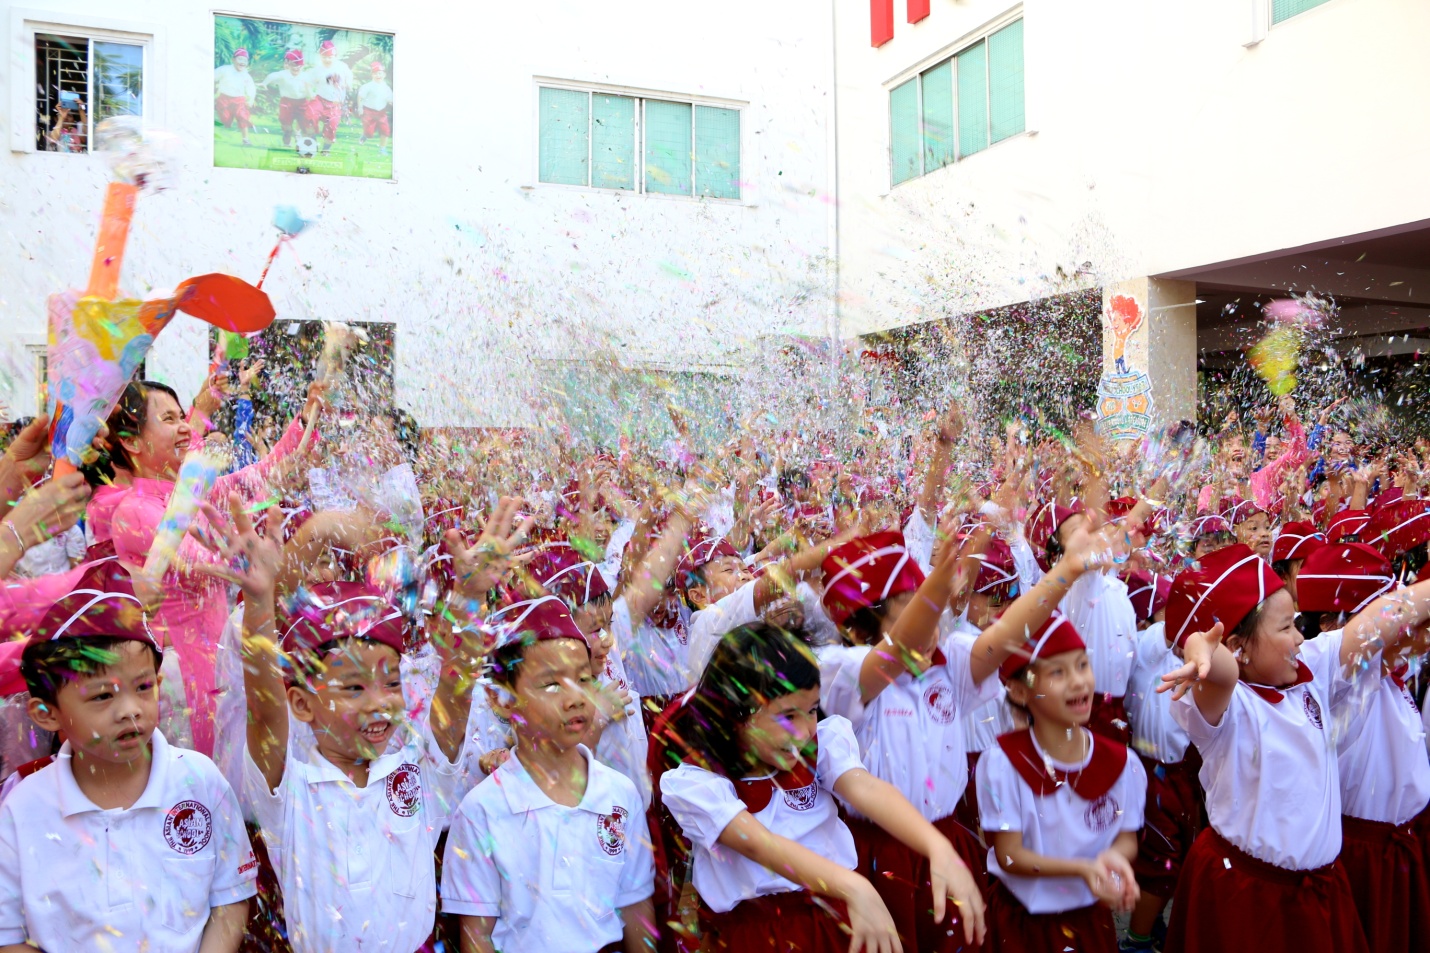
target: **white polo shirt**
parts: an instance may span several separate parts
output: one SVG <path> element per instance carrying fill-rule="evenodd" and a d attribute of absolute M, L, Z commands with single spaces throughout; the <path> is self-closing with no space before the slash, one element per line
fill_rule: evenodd
<path fill-rule="evenodd" d="M 243 800 L 257 822 L 282 889 L 288 934 L 295 953 L 359 950 L 386 953 L 413 953 L 432 931 L 436 909 L 436 883 L 433 851 L 455 802 L 459 769 L 445 762 L 431 739 L 403 728 L 403 743 L 371 763 L 367 786 L 360 788 L 315 750 L 309 760 L 301 760 L 290 746 L 282 781 L 273 793 L 245 747 Z"/>
<path fill-rule="evenodd" d="M 684 684 L 681 690 L 691 687 L 698 682 L 715 650 L 724 635 L 738 626 L 752 624 L 760 619 L 755 607 L 754 595 L 758 580 L 752 580 L 740 588 L 692 615 L 689 622 L 689 643 L 681 674 Z"/>
<path fill-rule="evenodd" d="M 246 70 L 240 70 L 231 64 L 226 64 L 215 69 L 215 86 L 217 94 L 232 97 L 244 97 L 251 101 L 256 97 L 255 83 L 250 72 Z"/>
<path fill-rule="evenodd" d="M 621 639 L 630 635 L 628 623 L 623 633 L 615 636 L 616 644 L 606 658 L 605 670 L 598 680 L 605 686 L 628 690 L 632 699 L 626 704 L 624 718 L 607 725 L 596 747 L 595 755 L 600 762 L 616 770 L 632 782 L 640 796 L 640 809 L 643 814 L 650 804 L 652 791 L 647 762 L 648 738 L 641 712 L 641 697 L 628 680 L 619 649 Z M 624 598 L 618 598 L 615 604 L 629 622 Z"/>
<path fill-rule="evenodd" d="M 1430 762 L 1425 753 L 1425 728 L 1418 708 L 1409 690 L 1387 675 L 1373 682 L 1365 693 L 1354 693 L 1350 706 L 1363 706 L 1364 714 L 1338 742 L 1338 755 L 1343 815 L 1401 826 L 1419 815 L 1430 802 Z"/>
<path fill-rule="evenodd" d="M 859 674 L 873 647 L 828 646 L 815 650 L 821 667 L 821 705 L 826 714 L 843 716 L 852 723 L 864 764 L 873 775 L 893 785 L 932 822 L 951 815 L 962 798 L 968 779 L 965 714 L 998 696 L 999 680 L 991 675 L 978 685 L 972 681 L 970 643 L 954 632 L 941 638 L 939 648 L 944 664 L 935 664 L 917 678 L 905 670 L 866 705 L 860 699 Z"/>
<path fill-rule="evenodd" d="M 138 800 L 128 809 L 101 810 L 82 793 L 72 773 L 71 748 L 67 741 L 54 762 L 19 783 L 0 807 L 0 944 L 32 943 L 48 951 L 106 950 L 151 953 L 194 953 L 198 948 L 212 908 L 247 900 L 256 893 L 257 868 L 234 794 L 211 760 L 194 751 L 171 747 L 157 730 L 151 738 L 153 757 L 148 783 Z"/>
<path fill-rule="evenodd" d="M 1190 741 L 1186 731 L 1171 715 L 1171 691 L 1158 694 L 1157 689 L 1162 684 L 1162 676 L 1181 667 L 1182 662 L 1165 642 L 1165 623 L 1154 623 L 1138 634 L 1137 651 L 1128 685 L 1125 703 L 1132 731 L 1133 750 L 1162 764 L 1176 764 L 1183 760 Z"/>
<path fill-rule="evenodd" d="M 1288 870 L 1312 870 L 1332 863 L 1341 849 L 1341 813 L 1340 780 L 1336 752 L 1337 720 L 1350 713 L 1342 703 L 1353 689 L 1340 668 L 1341 631 L 1325 633 L 1301 646 L 1300 660 L 1309 668 L 1313 680 L 1280 690 L 1283 697 L 1277 704 L 1266 700 L 1244 681 L 1236 684 L 1229 705 L 1218 725 L 1209 725 L 1194 702 L 1195 688 L 1173 704 L 1172 715 L 1186 731 L 1204 759 L 1200 774 L 1209 821 L 1214 829 L 1236 847 L 1258 859 Z"/>
<path fill-rule="evenodd" d="M 1039 795 L 1019 773 L 1001 744 L 994 744 L 982 754 L 976 770 L 980 821 L 985 832 L 1021 832 L 1024 848 L 1047 857 L 1091 859 L 1110 848 L 1120 833 L 1137 831 L 1143 826 L 1147 776 L 1139 759 L 1129 752 L 1117 778 L 1105 792 L 1092 799 L 1084 798 L 1071 783 L 1060 783 L 1051 794 Z M 1055 913 L 1082 908 L 1098 902 L 1081 877 L 1025 877 L 1006 872 L 991 845 L 987 860 L 989 873 L 1001 880 L 1031 914 Z M 1087 769 L 1095 756 L 1092 749 L 1080 764 L 1066 764 L 1047 758 L 1029 731 L 1037 757 L 1069 775 Z M 1097 745 L 1116 745 L 1105 739 L 1097 739 Z"/>
<path fill-rule="evenodd" d="M 717 842 L 721 834 L 740 813 L 749 810 L 729 779 L 686 762 L 661 776 L 662 801 L 692 843 L 692 881 L 701 898 L 715 913 L 727 912 L 746 899 L 798 890 L 802 887 Z M 832 787 L 846 771 L 864 767 L 858 756 L 858 744 L 848 720 L 830 715 L 817 726 L 818 749 L 815 770 L 804 787 L 775 789 L 764 808 L 750 813 L 771 832 L 787 838 L 846 869 L 854 869 L 858 858 L 852 835 L 839 816 Z"/>
<path fill-rule="evenodd" d="M 1114 697 L 1125 696 L 1136 650 L 1137 618 L 1127 593 L 1127 585 L 1110 572 L 1092 571 L 1085 573 L 1074 582 L 1060 603 L 1060 607 L 1086 643 L 1088 656 L 1093 670 L 1096 692 Z"/>
<path fill-rule="evenodd" d="M 303 74 L 308 77 L 311 87 L 316 93 L 318 97 L 331 102 L 343 102 L 352 86 L 353 76 L 350 68 L 341 60 L 335 58 L 331 65 L 324 65 L 320 60 Z"/>
<path fill-rule="evenodd" d="M 312 96 L 314 92 L 311 85 L 310 78 L 306 73 L 301 73 L 296 76 L 286 70 L 279 70 L 269 74 L 267 78 L 260 85 L 266 88 L 276 88 L 281 98 L 306 100 Z"/>
<path fill-rule="evenodd" d="M 452 822 L 444 860 L 442 888 L 443 914 L 497 918 L 492 940 L 501 953 L 592 953 L 623 938 L 623 923 L 618 911 L 648 899 L 654 891 L 654 865 L 637 793 L 630 780 L 595 760 L 584 746 L 579 747 L 588 767 L 587 787 L 577 807 L 558 806 L 537 786 L 515 754 L 464 798 Z"/>

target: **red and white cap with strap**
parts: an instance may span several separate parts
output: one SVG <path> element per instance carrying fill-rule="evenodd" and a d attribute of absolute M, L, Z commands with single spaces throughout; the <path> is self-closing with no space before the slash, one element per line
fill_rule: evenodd
<path fill-rule="evenodd" d="M 1326 544 L 1308 557 L 1297 576 L 1298 609 L 1305 612 L 1358 612 L 1379 596 L 1392 589 L 1395 582 L 1390 562 L 1372 547 L 1361 543 Z"/>
<path fill-rule="evenodd" d="M 1274 541 L 1271 556 L 1272 562 L 1307 558 L 1311 553 L 1326 542 L 1325 534 L 1318 531 L 1313 523 L 1302 521 L 1291 521 L 1282 526 Z"/>
<path fill-rule="evenodd" d="M 1008 656 L 999 667 L 999 679 L 1005 683 L 1016 676 L 1022 670 L 1036 661 L 1067 652 L 1086 648 L 1086 643 L 1068 618 L 1055 611 L 1042 625 L 1029 636 L 1024 645 Z"/>
<path fill-rule="evenodd" d="M 1206 555 L 1200 560 L 1200 569 L 1181 572 L 1173 581 L 1166 610 L 1166 629 L 1175 644 L 1182 645 L 1192 633 L 1208 631 L 1218 622 L 1222 622 L 1224 634 L 1230 634 L 1255 607 L 1285 585 L 1264 560 L 1244 544 L 1235 544 Z"/>
<path fill-rule="evenodd" d="M 1430 540 L 1430 499 L 1402 499 L 1395 502 L 1378 507 L 1362 531 L 1364 541 L 1376 547 L 1388 559 L 1392 559 Z"/>
<path fill-rule="evenodd" d="M 874 606 L 900 593 L 916 590 L 924 581 L 924 574 L 909 553 L 903 534 L 897 531 L 885 531 L 849 541 L 830 552 L 822 562 L 825 590 L 822 602 L 827 614 L 837 625 L 841 625 L 856 611 Z"/>

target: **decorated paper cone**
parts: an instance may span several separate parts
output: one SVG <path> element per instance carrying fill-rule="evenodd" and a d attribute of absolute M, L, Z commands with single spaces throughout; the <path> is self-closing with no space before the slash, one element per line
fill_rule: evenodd
<path fill-rule="evenodd" d="M 145 576 L 157 580 L 162 578 L 176 557 L 179 545 L 192 522 L 200 502 L 206 499 L 213 487 L 219 474 L 229 462 L 225 454 L 205 448 L 188 453 L 182 463 L 173 492 L 158 527 L 143 569 Z"/>
<path fill-rule="evenodd" d="M 114 299 L 118 292 L 118 282 L 138 192 L 138 185 L 115 181 L 108 186 L 86 294 L 105 299 Z"/>

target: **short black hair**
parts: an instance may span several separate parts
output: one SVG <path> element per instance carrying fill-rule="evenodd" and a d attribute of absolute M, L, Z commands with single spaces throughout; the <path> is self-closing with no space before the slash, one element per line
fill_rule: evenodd
<path fill-rule="evenodd" d="M 346 636 L 326 641 L 314 647 L 297 648 L 287 654 L 286 660 L 281 663 L 286 685 L 299 687 L 311 692 L 315 690 L 311 681 L 327 669 L 322 659 L 332 653 L 340 651 L 343 643 L 353 641 L 392 647 L 378 640 L 352 636 Z M 402 653 L 398 652 L 399 661 Z"/>
<path fill-rule="evenodd" d="M 881 639 L 881 626 L 888 614 L 888 601 L 882 601 L 870 606 L 860 607 L 845 620 L 843 628 L 851 637 L 854 644 L 862 646 L 877 644 Z"/>
<path fill-rule="evenodd" d="M 31 697 L 52 704 L 56 704 L 58 691 L 66 682 L 81 677 L 102 673 L 119 660 L 119 650 L 122 645 L 136 640 L 119 637 L 105 638 L 60 637 L 55 639 L 32 639 L 24 648 L 21 660 L 21 672 Z M 156 676 L 162 664 L 162 652 L 151 643 L 141 642 L 152 654 Z"/>
<path fill-rule="evenodd" d="M 521 665 L 528 649 L 537 643 L 537 638 L 530 634 L 523 634 L 521 638 L 495 649 L 488 658 L 485 675 L 494 683 L 514 692 Z M 588 651 L 590 654 L 590 644 L 583 639 Z"/>

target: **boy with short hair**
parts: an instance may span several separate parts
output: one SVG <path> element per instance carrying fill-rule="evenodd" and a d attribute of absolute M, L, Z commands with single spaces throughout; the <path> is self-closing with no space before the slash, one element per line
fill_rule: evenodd
<path fill-rule="evenodd" d="M 215 69 L 216 115 L 221 125 L 227 128 L 236 123 L 241 133 L 243 145 L 251 145 L 248 132 L 252 127 L 248 111 L 256 99 L 257 87 L 249 71 L 249 55 L 247 50 L 240 48 L 233 53 L 230 63 Z"/>
<path fill-rule="evenodd" d="M 393 91 L 385 80 L 385 68 L 381 62 L 372 62 L 371 67 L 371 80 L 360 87 L 357 95 L 358 103 L 362 110 L 362 143 L 380 133 L 380 153 L 387 155 L 388 140 L 391 136 L 390 112 L 393 101 Z"/>
<path fill-rule="evenodd" d="M 443 912 L 461 916 L 461 953 L 543 953 L 552 949 L 580 953 L 643 953 L 649 949 L 654 870 L 651 852 L 643 834 L 640 794 L 629 778 L 597 761 L 581 742 L 596 712 L 591 698 L 596 687 L 589 644 L 559 597 L 545 596 L 507 607 L 489 665 L 491 706 L 511 724 L 518 740 L 513 755 L 467 795 L 453 819 L 443 869 Z"/>
<path fill-rule="evenodd" d="M 25 646 L 21 666 L 31 697 L 28 711 L 37 725 L 67 738 L 55 761 L 18 783 L 0 807 L 0 951 L 105 949 L 162 953 L 234 953 L 242 940 L 249 899 L 256 893 L 256 867 L 235 795 L 212 761 L 197 752 L 171 747 L 157 729 L 160 651 L 150 634 L 128 576 L 115 560 L 106 560 L 86 571 L 74 590 L 53 605 Z"/>
<path fill-rule="evenodd" d="M 343 109 L 353 83 L 352 71 L 346 64 L 337 58 L 335 43 L 331 40 L 324 40 L 319 48 L 319 63 L 308 70 L 306 74 L 316 95 L 308 103 L 308 118 L 316 134 L 320 132 L 325 140 L 322 155 L 328 155 L 335 140 L 338 127 L 342 119 Z"/>
<path fill-rule="evenodd" d="M 301 50 L 290 50 L 284 55 L 284 70 L 272 71 L 259 87 L 276 89 L 279 96 L 279 122 L 284 145 L 291 145 L 295 128 L 306 135 L 311 128 L 308 115 L 308 101 L 314 94 L 309 78 L 304 74 L 304 58 Z"/>

